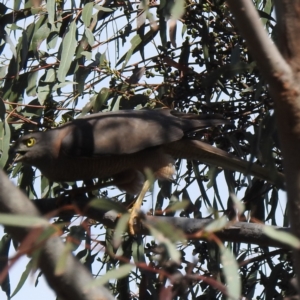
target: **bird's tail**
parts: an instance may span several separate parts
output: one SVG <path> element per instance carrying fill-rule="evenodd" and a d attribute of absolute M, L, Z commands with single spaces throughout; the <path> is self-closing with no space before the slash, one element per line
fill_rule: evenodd
<path fill-rule="evenodd" d="M 235 156 L 228 153 L 220 149 L 198 140 L 186 139 L 181 139 L 181 140 L 171 143 L 164 145 L 164 151 L 169 154 L 176 158 L 184 158 L 190 160 L 198 160 L 204 163 L 224 168 L 224 169 L 241 172 L 246 175 L 251 175 L 256 177 L 267 181 L 274 184 L 280 188 L 284 189 L 285 183 L 285 177 L 283 173 L 277 172 L 271 172 L 266 168 L 260 166 L 254 163 L 252 164 L 249 162 L 240 159 Z"/>
<path fill-rule="evenodd" d="M 171 111 L 170 113 L 180 119 L 182 123 L 181 124 L 184 132 L 193 132 L 203 128 L 216 126 L 221 125 L 227 125 L 232 123 L 232 121 L 226 119 L 225 120 L 223 116 L 219 114 L 215 114 L 211 115 L 203 114 L 198 115 L 193 113 L 183 113 L 175 111 Z"/>

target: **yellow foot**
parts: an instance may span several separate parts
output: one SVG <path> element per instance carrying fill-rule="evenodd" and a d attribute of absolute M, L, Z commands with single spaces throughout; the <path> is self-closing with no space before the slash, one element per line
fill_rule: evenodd
<path fill-rule="evenodd" d="M 131 235 L 135 235 L 136 234 L 138 230 L 137 229 L 139 221 L 138 219 L 139 217 L 139 211 L 143 201 L 144 197 L 146 193 L 150 187 L 150 181 L 148 180 L 146 180 L 143 185 L 142 189 L 138 197 L 131 210 L 130 217 L 128 223 L 129 228 L 129 232 Z"/>

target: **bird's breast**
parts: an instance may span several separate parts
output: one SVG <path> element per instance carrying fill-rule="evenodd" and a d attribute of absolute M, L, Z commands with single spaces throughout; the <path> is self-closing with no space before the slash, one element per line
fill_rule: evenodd
<path fill-rule="evenodd" d="M 145 168 L 150 168 L 154 172 L 158 172 L 163 168 L 168 167 L 172 163 L 172 159 L 157 147 L 148 149 L 131 154 L 121 155 L 111 155 L 87 157 L 75 157 L 62 155 L 59 157 L 50 161 L 45 162 L 39 166 L 37 166 L 41 171 L 44 176 L 53 181 L 73 181 L 94 179 L 95 178 L 104 179 L 112 177 L 127 170 L 136 170 L 144 173 Z M 170 179 L 170 174 L 165 174 L 166 179 Z M 159 175 L 158 177 L 163 177 Z"/>

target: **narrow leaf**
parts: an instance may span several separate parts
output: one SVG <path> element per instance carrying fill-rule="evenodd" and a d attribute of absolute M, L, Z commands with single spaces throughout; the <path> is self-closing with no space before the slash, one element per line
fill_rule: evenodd
<path fill-rule="evenodd" d="M 46 6 L 48 14 L 48 20 L 51 25 L 54 24 L 55 18 L 55 5 L 56 1 L 54 0 L 47 0 L 46 2 Z"/>
<path fill-rule="evenodd" d="M 130 214 L 126 213 L 127 214 L 123 214 L 119 220 L 115 229 L 114 236 L 113 245 L 116 249 L 117 248 L 120 246 L 122 239 L 122 237 L 127 228 L 129 219 L 130 218 Z"/>
<path fill-rule="evenodd" d="M 245 211 L 245 206 L 237 197 L 234 193 L 231 193 L 230 196 L 232 200 L 237 211 L 237 214 L 240 215 Z"/>
<path fill-rule="evenodd" d="M 99 112 L 101 108 L 106 102 L 110 93 L 110 90 L 107 88 L 103 87 L 98 94 L 95 100 L 94 105 L 94 112 Z"/>
<path fill-rule="evenodd" d="M 77 41 L 75 37 L 76 29 L 76 24 L 75 19 L 71 24 L 69 30 L 63 40 L 62 47 L 62 52 L 61 61 L 58 70 L 58 74 L 57 74 L 59 82 L 64 82 L 65 80 L 66 75 L 69 69 L 76 49 Z"/>
<path fill-rule="evenodd" d="M 31 259 L 26 266 L 26 268 L 22 274 L 20 279 L 14 291 L 11 296 L 11 298 L 17 294 L 21 289 L 26 281 L 30 273 L 33 268 L 33 260 Z"/>
<path fill-rule="evenodd" d="M 127 213 L 127 209 L 121 204 L 118 202 L 113 201 L 107 198 L 102 198 L 100 199 L 95 199 L 90 202 L 89 203 L 88 205 L 97 209 L 104 210 L 106 211 L 113 210 L 117 212 L 123 213 Z"/>
<path fill-rule="evenodd" d="M 48 37 L 51 31 L 49 27 L 48 28 L 48 24 L 44 24 L 35 32 L 33 37 L 32 39 L 32 43 L 30 48 L 35 52 L 33 53 L 37 53 L 37 51 L 42 42 Z"/>
<path fill-rule="evenodd" d="M 297 238 L 293 235 L 289 233 L 280 231 L 275 229 L 270 226 L 264 226 L 263 229 L 263 231 L 266 235 L 275 240 L 277 240 L 290 246 L 296 249 L 300 249 L 300 242 L 298 238 Z"/>
<path fill-rule="evenodd" d="M 68 242 L 67 242 L 63 250 L 61 255 L 60 256 L 56 265 L 54 273 L 56 276 L 60 276 L 61 275 L 65 272 L 66 268 L 67 258 L 70 254 L 73 248 L 73 244 Z"/>
<path fill-rule="evenodd" d="M 174 211 L 183 210 L 189 205 L 189 201 L 188 200 L 184 200 L 182 201 L 178 201 L 173 204 L 170 206 L 169 206 L 167 210 L 170 211 Z"/>
<path fill-rule="evenodd" d="M 181 255 L 179 251 L 177 250 L 176 246 L 170 239 L 166 237 L 158 230 L 151 226 L 148 226 L 152 236 L 159 242 L 163 244 L 164 244 L 167 249 L 171 259 L 175 262 L 179 264 L 180 264 Z"/>
<path fill-rule="evenodd" d="M 85 4 L 85 5 L 82 11 L 82 19 L 84 23 L 84 24 L 87 28 L 90 24 L 93 10 L 94 2 L 92 2 Z"/>
<path fill-rule="evenodd" d="M 45 219 L 41 217 L 30 216 L 18 215 L 14 215 L 10 214 L 0 213 L 0 224 L 8 226 L 12 226 L 27 227 L 31 228 L 32 227 L 49 226 L 49 222 Z"/>
<path fill-rule="evenodd" d="M 9 155 L 10 141 L 11 133 L 10 128 L 5 119 L 4 122 L 1 122 L 0 120 L 0 155 L 1 153 L 0 162 L 0 166 L 2 169 L 5 165 L 8 159 Z"/>
<path fill-rule="evenodd" d="M 139 35 L 137 35 L 133 37 L 130 42 L 131 42 L 131 47 L 129 51 L 128 51 L 123 64 L 122 68 L 123 70 L 125 66 L 126 66 L 134 51 L 140 44 L 142 41 Z"/>
<path fill-rule="evenodd" d="M 222 216 L 221 218 L 215 220 L 205 227 L 205 232 L 210 232 L 208 233 L 219 231 L 223 229 L 225 229 L 224 228 L 228 222 L 226 216 Z"/>
<path fill-rule="evenodd" d="M 175 4 L 173 6 L 171 10 L 172 19 L 178 20 L 176 19 L 178 19 L 184 14 L 185 10 L 184 6 L 185 4 L 185 0 L 175 0 Z"/>
<path fill-rule="evenodd" d="M 93 281 L 86 287 L 90 288 L 100 286 L 102 286 L 109 282 L 109 280 L 114 279 L 118 279 L 127 276 L 130 272 L 134 266 L 130 264 L 127 264 L 123 265 L 117 269 L 115 269 L 111 270 L 104 275 L 100 278 Z"/>
<path fill-rule="evenodd" d="M 230 251 L 221 244 L 222 245 L 219 245 L 221 252 L 221 261 L 223 265 L 223 271 L 227 285 L 228 294 L 231 300 L 232 299 L 240 299 L 241 291 L 241 281 L 238 272 L 238 265 L 236 261 L 236 259 Z"/>
<path fill-rule="evenodd" d="M 94 45 L 94 36 L 92 32 L 89 28 L 86 28 L 85 30 L 85 34 L 87 38 L 89 45 L 92 46 Z"/>
<path fill-rule="evenodd" d="M 100 11 L 109 12 L 113 12 L 114 10 L 110 8 L 101 6 L 102 5 L 95 5 L 94 8 Z"/>
<path fill-rule="evenodd" d="M 38 71 L 33 71 L 29 73 L 28 78 L 28 84 L 26 88 L 26 92 L 28 96 L 36 96 L 37 94 L 36 89 L 37 85 Z"/>

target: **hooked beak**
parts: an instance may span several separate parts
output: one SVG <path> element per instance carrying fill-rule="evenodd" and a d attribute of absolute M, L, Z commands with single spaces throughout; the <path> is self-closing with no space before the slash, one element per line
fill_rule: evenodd
<path fill-rule="evenodd" d="M 15 156 L 15 158 L 13 162 L 14 163 L 16 163 L 22 161 L 23 157 L 26 153 L 26 151 L 19 151 L 13 148 L 12 147 L 9 151 L 9 155 Z"/>

